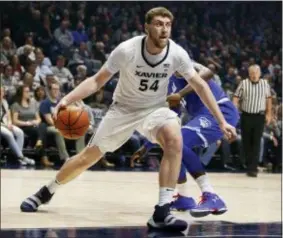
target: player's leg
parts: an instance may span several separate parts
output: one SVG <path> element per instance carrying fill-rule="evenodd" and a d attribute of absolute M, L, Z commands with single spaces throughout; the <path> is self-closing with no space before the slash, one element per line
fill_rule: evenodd
<path fill-rule="evenodd" d="M 25 200 L 21 205 L 21 210 L 25 212 L 35 212 L 41 204 L 45 204 L 49 202 L 56 191 L 60 186 L 67 183 L 75 178 L 90 167 L 100 160 L 104 153 L 113 151 L 122 145 L 126 141 L 127 141 L 133 132 L 135 125 L 127 121 L 130 117 L 128 117 L 113 108 L 108 111 L 108 112 L 101 122 L 99 127 L 96 133 L 90 140 L 88 146 L 81 151 L 81 152 L 67 160 L 58 173 L 54 179 L 50 181 L 47 185 L 42 187 L 38 192 Z"/>
<path fill-rule="evenodd" d="M 49 202 L 56 191 L 59 187 L 59 186 L 67 183 L 75 178 L 84 171 L 96 163 L 103 155 L 97 146 L 91 147 L 86 147 L 83 151 L 76 155 L 72 157 L 67 161 L 65 163 L 58 173 L 54 179 L 50 181 L 50 183 L 42 187 L 38 192 L 24 200 L 20 207 L 23 212 L 35 212 L 41 204 L 45 204 Z"/>
<path fill-rule="evenodd" d="M 148 226 L 154 228 L 158 228 L 182 231 L 186 229 L 188 225 L 185 221 L 178 219 L 170 213 L 170 204 L 172 200 L 174 191 L 180 170 L 182 151 L 182 146 L 181 129 L 179 120 L 177 114 L 167 108 L 159 108 L 148 116 L 141 127 L 141 132 L 149 139 L 154 142 L 158 142 L 163 150 L 163 156 L 160 167 L 159 176 L 159 201 L 155 208 L 153 215 L 148 222 Z"/>
<path fill-rule="evenodd" d="M 200 217 L 205 216 L 209 214 L 221 214 L 227 211 L 227 208 L 224 201 L 216 194 L 211 184 L 199 157 L 192 149 L 193 147 L 198 146 L 204 145 L 205 141 L 202 141 L 209 139 L 207 143 L 211 143 L 222 137 L 221 131 L 213 130 L 217 128 L 210 128 L 210 133 L 206 133 L 202 134 L 193 130 L 182 127 L 182 133 L 183 137 L 186 142 L 183 147 L 183 162 L 191 176 L 193 177 L 196 182 L 202 193 L 202 198 L 198 205 L 190 210 L 191 215 L 195 217 Z M 177 203 L 178 199 L 174 202 Z M 210 134 L 210 137 L 206 136 Z"/>

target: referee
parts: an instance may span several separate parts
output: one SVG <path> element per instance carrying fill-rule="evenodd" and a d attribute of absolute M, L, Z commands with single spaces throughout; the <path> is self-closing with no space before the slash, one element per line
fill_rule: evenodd
<path fill-rule="evenodd" d="M 266 80 L 260 78 L 261 74 L 260 66 L 256 65 L 249 66 L 249 78 L 241 81 L 233 97 L 233 102 L 237 108 L 238 108 L 242 111 L 241 118 L 241 130 L 243 149 L 244 154 L 245 158 L 245 162 L 247 167 L 247 175 L 253 177 L 257 177 L 257 169 L 259 157 L 260 149 L 260 141 L 263 133 L 265 122 L 267 125 L 271 122 L 272 116 L 272 107 L 271 92 L 269 84 Z"/>

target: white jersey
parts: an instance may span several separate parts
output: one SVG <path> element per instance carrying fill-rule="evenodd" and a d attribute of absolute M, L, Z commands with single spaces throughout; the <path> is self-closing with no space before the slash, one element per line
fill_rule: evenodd
<path fill-rule="evenodd" d="M 195 73 L 195 70 L 192 62 L 188 54 L 181 46 L 178 45 L 170 39 L 166 49 L 166 52 L 161 60 L 155 64 L 151 64 L 147 59 L 144 52 L 145 42 L 145 36 L 137 36 L 118 45 L 111 53 L 105 65 L 106 69 L 113 74 L 120 72 L 119 80 L 113 96 L 113 101 L 126 105 L 132 108 L 147 108 L 165 105 L 167 95 L 169 79 L 173 73 L 178 72 L 188 81 L 192 78 Z"/>

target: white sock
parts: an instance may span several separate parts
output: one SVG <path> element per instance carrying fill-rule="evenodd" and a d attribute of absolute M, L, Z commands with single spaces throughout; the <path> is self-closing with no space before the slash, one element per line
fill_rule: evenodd
<path fill-rule="evenodd" d="M 188 190 L 187 182 L 181 184 L 177 184 L 178 193 L 183 196 L 188 197 L 189 197 L 190 194 Z"/>
<path fill-rule="evenodd" d="M 52 180 L 47 186 L 48 189 L 51 194 L 55 193 L 55 192 L 60 185 L 60 183 L 55 179 L 56 180 Z"/>
<path fill-rule="evenodd" d="M 197 178 L 196 181 L 198 185 L 202 192 L 206 192 L 215 193 L 213 188 L 209 182 L 208 176 L 206 174 L 204 175 L 203 175 Z"/>
<path fill-rule="evenodd" d="M 161 206 L 162 206 L 168 203 L 172 203 L 171 202 L 173 198 L 174 190 L 173 188 L 164 187 L 160 187 L 159 192 L 159 201 L 158 205 Z"/>

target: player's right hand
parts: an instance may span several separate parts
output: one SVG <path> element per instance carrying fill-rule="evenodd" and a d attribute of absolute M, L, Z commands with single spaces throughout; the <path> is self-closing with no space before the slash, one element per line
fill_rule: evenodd
<path fill-rule="evenodd" d="M 56 122 L 57 119 L 57 116 L 60 110 L 66 109 L 67 105 L 67 102 L 66 101 L 62 99 L 56 106 L 54 109 L 53 114 L 53 118 Z"/>
<path fill-rule="evenodd" d="M 235 127 L 234 127 L 226 122 L 224 124 L 220 125 L 220 128 L 223 133 L 225 138 L 230 142 L 234 141 L 236 139 L 237 135 Z"/>
<path fill-rule="evenodd" d="M 176 93 L 174 94 L 170 94 L 172 95 L 167 96 L 167 102 L 169 103 L 169 107 L 172 108 L 178 108 L 180 106 L 181 100 L 182 98 L 180 94 Z"/>

